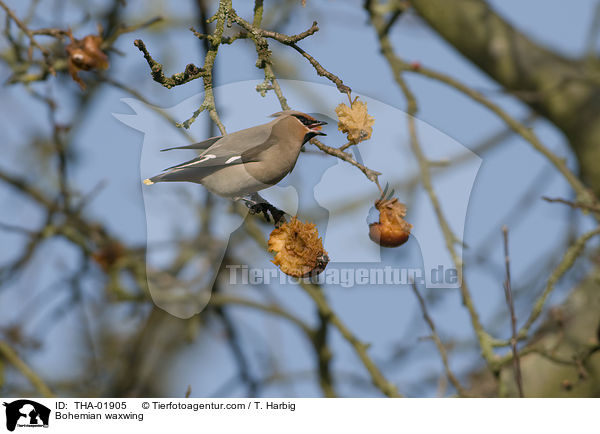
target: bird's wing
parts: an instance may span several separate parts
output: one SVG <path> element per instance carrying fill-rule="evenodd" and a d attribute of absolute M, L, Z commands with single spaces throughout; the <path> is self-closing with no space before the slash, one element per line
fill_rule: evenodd
<path fill-rule="evenodd" d="M 188 145 L 183 146 L 166 148 L 161 150 L 161 152 L 178 149 L 200 149 L 205 150 L 209 148 L 224 136 L 216 136 L 210 138 L 203 141 Z"/>
<path fill-rule="evenodd" d="M 239 131 L 223 136 L 196 158 L 174 166 L 170 167 L 164 170 L 175 170 L 179 169 L 207 167 L 216 168 L 216 166 L 225 167 L 231 165 L 241 164 L 257 160 L 259 154 L 271 145 L 271 133 L 272 127 L 276 121 L 273 121 L 260 127 L 254 127 Z"/>
<path fill-rule="evenodd" d="M 251 159 L 249 160 L 244 158 L 244 156 L 233 153 L 218 155 L 210 153 L 203 153 L 201 156 L 185 162 L 164 169 L 164 171 L 199 168 L 209 168 L 218 169 L 216 168 L 240 164 L 255 160 Z"/>
<path fill-rule="evenodd" d="M 276 119 L 266 124 L 245 129 L 223 136 L 222 139 L 217 141 L 202 154 L 208 153 L 218 155 L 228 153 L 232 150 L 240 155 L 250 151 L 254 148 L 263 146 L 266 141 L 270 138 L 273 126 L 279 121 Z"/>

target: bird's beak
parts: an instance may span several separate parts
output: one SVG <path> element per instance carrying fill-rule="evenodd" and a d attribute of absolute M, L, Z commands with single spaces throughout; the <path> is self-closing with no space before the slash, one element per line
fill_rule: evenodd
<path fill-rule="evenodd" d="M 327 125 L 327 122 L 323 121 L 315 121 L 315 122 L 307 126 L 310 132 L 314 133 L 316 135 L 321 135 L 325 136 L 326 134 L 321 131 L 321 127 L 324 125 Z"/>

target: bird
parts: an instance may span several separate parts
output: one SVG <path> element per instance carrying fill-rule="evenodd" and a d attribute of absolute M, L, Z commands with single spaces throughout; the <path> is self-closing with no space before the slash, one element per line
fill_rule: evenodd
<path fill-rule="evenodd" d="M 308 114 L 294 110 L 284 110 L 271 115 L 274 119 L 267 123 L 220 136 L 212 137 L 204 141 L 184 146 L 167 148 L 161 151 L 185 149 L 203 150 L 198 157 L 166 169 L 160 174 L 144 180 L 144 184 L 151 185 L 160 182 L 189 182 L 201 184 L 210 191 L 222 197 L 238 200 L 243 198 L 252 205 L 262 201 L 257 192 L 276 184 L 293 170 L 303 145 L 313 137 L 326 135 L 320 128 L 328 123 L 318 120 Z"/>

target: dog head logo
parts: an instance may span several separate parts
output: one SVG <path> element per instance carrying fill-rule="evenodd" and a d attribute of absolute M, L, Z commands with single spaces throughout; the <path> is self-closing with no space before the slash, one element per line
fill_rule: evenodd
<path fill-rule="evenodd" d="M 43 405 L 31 400 L 22 399 L 8 403 L 4 403 L 6 416 L 6 426 L 9 431 L 14 431 L 16 427 L 48 427 L 51 410 Z"/>

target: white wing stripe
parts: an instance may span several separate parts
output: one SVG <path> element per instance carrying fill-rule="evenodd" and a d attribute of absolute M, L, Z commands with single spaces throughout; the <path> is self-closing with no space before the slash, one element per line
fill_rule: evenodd
<path fill-rule="evenodd" d="M 198 164 L 200 164 L 211 159 L 217 158 L 216 157 L 216 156 L 212 154 L 207 154 L 200 160 L 189 163 L 185 165 L 179 166 L 179 168 L 181 168 Z"/>
<path fill-rule="evenodd" d="M 236 156 L 229 158 L 225 163 L 225 164 L 229 164 L 241 158 L 241 156 Z"/>

